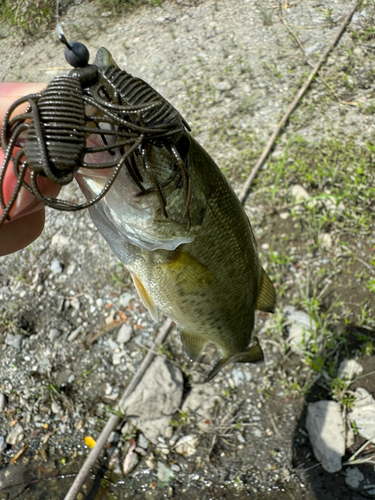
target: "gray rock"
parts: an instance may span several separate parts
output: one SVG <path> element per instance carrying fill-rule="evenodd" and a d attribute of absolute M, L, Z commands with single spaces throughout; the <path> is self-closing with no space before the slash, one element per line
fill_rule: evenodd
<path fill-rule="evenodd" d="M 298 310 L 293 306 L 287 304 L 283 310 L 287 318 L 290 323 L 294 323 L 298 325 L 307 330 L 311 329 L 315 330 L 315 325 L 313 321 L 308 314 L 302 311 Z"/>
<path fill-rule="evenodd" d="M 6 396 L 2 393 L 0 391 L 0 412 L 4 411 L 5 407 L 6 407 L 7 401 Z"/>
<path fill-rule="evenodd" d="M 355 491 L 360 493 L 361 496 L 374 499 L 375 497 L 375 484 L 371 484 L 369 479 L 364 476 L 360 470 L 356 467 L 351 467 L 346 470 L 345 475 L 345 481 L 349 488 Z"/>
<path fill-rule="evenodd" d="M 71 244 L 70 238 L 66 236 L 64 236 L 60 234 L 56 234 L 52 236 L 51 243 L 52 246 L 62 247 L 67 246 Z M 53 262 L 57 262 L 59 261 L 55 261 Z"/>
<path fill-rule="evenodd" d="M 158 466 L 157 465 L 154 455 L 151 453 L 148 457 L 144 459 L 145 463 L 149 469 L 154 469 Z"/>
<path fill-rule="evenodd" d="M 189 416 L 197 422 L 198 427 L 202 430 L 206 430 L 212 426 L 211 420 L 214 410 L 220 399 L 215 393 L 214 387 L 209 384 L 201 384 L 193 387 L 184 402 L 182 407 L 182 411 L 189 411 Z"/>
<path fill-rule="evenodd" d="M 8 334 L 5 338 L 5 343 L 8 345 L 17 349 L 20 349 L 22 346 L 23 336 L 22 334 L 12 335 L 13 334 Z"/>
<path fill-rule="evenodd" d="M 131 325 L 129 324 L 123 324 L 118 331 L 117 336 L 117 343 L 122 344 L 128 343 L 131 338 L 133 333 L 133 329 Z"/>
<path fill-rule="evenodd" d="M 137 454 L 141 455 L 143 457 L 147 456 L 148 451 L 144 449 L 138 446 L 137 446 L 135 450 Z"/>
<path fill-rule="evenodd" d="M 306 426 L 316 459 L 322 462 L 322 467 L 329 472 L 336 472 L 341 470 L 341 458 L 345 453 L 345 447 L 344 424 L 340 406 L 337 402 L 331 401 L 321 401 L 308 405 L 306 422 Z"/>
<path fill-rule="evenodd" d="M 352 359 L 344 359 L 340 364 L 338 370 L 338 378 L 350 381 L 354 380 L 355 378 L 363 372 L 363 367 L 356 361 Z"/>
<path fill-rule="evenodd" d="M 6 449 L 7 445 L 6 440 L 4 436 L 0 436 L 0 453 L 1 453 Z"/>
<path fill-rule="evenodd" d="M 6 442 L 11 445 L 14 445 L 19 443 L 23 440 L 24 436 L 23 427 L 18 422 L 12 429 L 6 438 Z"/>
<path fill-rule="evenodd" d="M 321 241 L 321 245 L 323 249 L 329 250 L 332 246 L 332 238 L 330 234 L 328 233 L 323 233 L 322 236 Z"/>
<path fill-rule="evenodd" d="M 68 337 L 68 342 L 72 342 L 77 339 L 77 338 L 83 329 L 84 328 L 80 325 L 72 331 Z"/>
<path fill-rule="evenodd" d="M 119 300 L 122 307 L 128 307 L 129 303 L 129 301 L 133 300 L 136 297 L 132 294 L 128 293 L 124 293 L 120 295 Z"/>
<path fill-rule="evenodd" d="M 55 328 L 51 328 L 48 334 L 49 339 L 53 342 L 58 338 L 60 337 L 62 332 L 59 330 Z"/>
<path fill-rule="evenodd" d="M 361 472 L 357 467 L 349 467 L 345 472 L 345 481 L 347 485 L 351 488 L 355 490 L 357 490 L 360 485 L 364 480 L 364 476 Z"/>
<path fill-rule="evenodd" d="M 232 89 L 232 87 L 231 83 L 227 80 L 223 80 L 223 81 L 218 82 L 215 84 L 215 88 L 220 91 L 225 92 L 223 91 L 228 91 Z"/>
<path fill-rule="evenodd" d="M 61 412 L 61 408 L 54 400 L 51 405 L 51 411 L 55 414 L 59 414 Z"/>
<path fill-rule="evenodd" d="M 152 442 L 157 444 L 157 437 L 162 434 L 164 429 L 168 427 L 170 418 L 178 409 L 181 402 L 183 390 L 183 379 L 181 371 L 163 357 L 157 356 L 135 390 L 129 397 L 121 408 L 122 413 L 131 416 L 132 423 Z"/>
<path fill-rule="evenodd" d="M 126 352 L 125 351 L 121 351 L 119 352 L 115 352 L 112 357 L 112 364 L 115 366 L 119 365 L 123 363 L 123 358 L 127 357 L 126 356 Z"/>
<path fill-rule="evenodd" d="M 140 433 L 138 437 L 138 446 L 146 450 L 148 447 L 149 443 L 148 441 L 142 433 Z"/>
<path fill-rule="evenodd" d="M 294 196 L 296 202 L 299 202 L 310 199 L 311 197 L 307 191 L 300 185 L 292 185 L 290 188 L 291 195 Z"/>
<path fill-rule="evenodd" d="M 256 428 L 251 431 L 254 436 L 258 438 L 261 438 L 263 435 L 262 431 L 260 429 Z"/>
<path fill-rule="evenodd" d="M 108 339 L 107 339 L 105 343 L 109 348 L 110 350 L 115 351 L 119 347 L 117 342 L 110 338 Z"/>
<path fill-rule="evenodd" d="M 372 443 L 375 443 L 375 401 L 371 394 L 365 388 L 357 388 L 355 392 L 355 399 L 352 410 L 349 415 L 349 419 L 354 422 L 360 435 L 368 440 L 371 439 Z"/>
<path fill-rule="evenodd" d="M 53 274 L 61 274 L 63 271 L 64 267 L 62 263 L 57 260 L 53 260 L 49 267 Z"/>
<path fill-rule="evenodd" d="M 171 469 L 161 462 L 159 461 L 157 464 L 157 476 L 159 481 L 165 484 L 168 484 L 174 477 L 174 473 Z"/>
<path fill-rule="evenodd" d="M 319 42 L 313 45 L 314 46 L 307 47 L 304 51 L 306 55 L 309 55 L 314 53 L 319 52 L 322 47 L 322 44 Z"/>
<path fill-rule="evenodd" d="M 302 354 L 304 346 L 307 346 L 311 338 L 311 331 L 315 331 L 315 324 L 307 313 L 298 310 L 293 306 L 289 305 L 284 308 L 284 314 L 285 314 L 289 324 L 288 329 L 288 342 L 292 351 L 298 354 Z"/>
<path fill-rule="evenodd" d="M 180 454 L 186 457 L 194 455 L 196 453 L 197 447 L 199 443 L 199 437 L 192 435 L 187 435 L 185 436 L 184 436 L 178 440 L 175 446 L 175 451 Z"/>
<path fill-rule="evenodd" d="M 307 346 L 311 338 L 311 336 L 309 332 L 299 325 L 295 324 L 291 324 L 288 329 L 288 342 L 292 351 L 298 354 L 303 354 L 303 348 Z"/>

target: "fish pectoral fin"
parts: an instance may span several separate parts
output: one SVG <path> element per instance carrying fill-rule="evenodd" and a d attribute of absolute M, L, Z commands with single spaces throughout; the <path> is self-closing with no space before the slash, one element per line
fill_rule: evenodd
<path fill-rule="evenodd" d="M 229 357 L 224 357 L 219 360 L 215 366 L 208 375 L 204 381 L 204 383 L 209 381 L 216 376 L 219 371 L 226 365 L 229 363 L 239 362 L 244 363 L 256 363 L 260 362 L 264 360 L 264 355 L 258 339 L 259 338 L 255 337 L 254 338 L 255 343 L 247 350 Z"/>
<path fill-rule="evenodd" d="M 151 297 L 141 282 L 138 278 L 133 272 L 129 271 L 133 280 L 134 284 L 139 295 L 144 305 L 148 310 L 153 320 L 157 322 L 158 320 L 158 312 L 155 304 Z"/>
<path fill-rule="evenodd" d="M 261 275 L 260 282 L 259 293 L 257 298 L 256 309 L 265 312 L 269 312 L 273 313 L 275 311 L 276 301 L 276 292 L 274 287 L 270 279 L 262 267 L 261 269 Z"/>
<path fill-rule="evenodd" d="M 204 338 L 188 333 L 181 331 L 181 339 L 183 346 L 184 351 L 188 358 L 192 361 L 196 361 L 199 357 L 207 342 Z"/>
<path fill-rule="evenodd" d="M 181 288 L 187 293 L 196 292 L 202 292 L 202 290 L 209 288 L 216 282 L 216 280 L 212 272 L 202 263 L 197 259 L 191 255 L 178 249 L 172 254 L 170 261 L 164 264 L 159 264 L 160 268 L 168 272 L 170 279 L 178 282 Z"/>

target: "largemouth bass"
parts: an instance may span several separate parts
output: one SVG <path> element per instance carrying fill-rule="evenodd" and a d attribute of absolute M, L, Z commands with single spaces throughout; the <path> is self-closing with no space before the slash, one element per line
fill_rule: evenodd
<path fill-rule="evenodd" d="M 250 345 L 254 323 L 255 310 L 274 312 L 276 297 L 274 287 L 260 264 L 255 240 L 249 220 L 237 197 L 217 165 L 191 135 L 187 131 L 183 139 L 187 143 L 183 146 L 188 152 L 189 175 L 192 189 L 192 197 L 190 205 L 190 228 L 184 219 L 184 201 L 181 187 L 177 178 L 165 188 L 168 219 L 164 215 L 154 192 L 137 197 L 139 190 L 126 169 L 122 169 L 115 183 L 103 199 L 89 209 L 93 221 L 119 259 L 129 270 L 141 298 L 153 318 L 157 320 L 159 311 L 173 319 L 180 331 L 184 351 L 191 360 L 197 360 L 208 340 L 214 342 L 222 352 L 222 357 L 206 378 L 210 381 L 227 362 L 254 363 L 263 360 L 263 353 L 257 339 Z M 148 144 L 147 157 L 161 185 L 169 178 L 174 168 L 173 159 L 166 149 Z M 110 173 L 105 171 L 81 170 L 77 177 L 80 186 L 88 201 L 101 191 Z M 141 175 L 147 184 L 148 174 L 140 164 Z"/>

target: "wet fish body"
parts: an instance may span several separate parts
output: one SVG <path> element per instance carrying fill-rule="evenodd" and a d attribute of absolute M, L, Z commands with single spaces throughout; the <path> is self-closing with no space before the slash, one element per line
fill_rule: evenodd
<path fill-rule="evenodd" d="M 159 311 L 173 319 L 179 328 L 185 352 L 191 360 L 197 360 L 208 340 L 214 342 L 222 352 L 223 356 L 205 380 L 212 378 L 228 361 L 247 362 L 257 362 L 264 358 L 257 339 L 249 349 L 254 323 L 255 309 L 272 312 L 275 306 L 275 289 L 260 264 L 255 240 L 250 223 L 238 199 L 219 168 L 206 152 L 190 134 L 186 133 L 186 138 L 189 142 L 189 174 L 193 193 L 190 208 L 191 225 L 188 229 L 182 215 L 184 210 L 184 200 L 177 182 L 166 190 L 168 219 L 161 212 L 155 194 L 137 197 L 137 189 L 124 168 L 107 195 L 98 203 L 90 208 L 91 217 L 111 248 L 130 272 L 141 298 L 155 320 Z M 158 179 L 168 178 L 173 168 L 173 161 L 164 149 L 150 145 L 147 154 L 157 172 Z M 91 171 L 78 176 L 79 183 L 88 200 L 99 191 L 105 180 Z M 146 179 L 147 175 L 143 170 L 142 174 Z"/>

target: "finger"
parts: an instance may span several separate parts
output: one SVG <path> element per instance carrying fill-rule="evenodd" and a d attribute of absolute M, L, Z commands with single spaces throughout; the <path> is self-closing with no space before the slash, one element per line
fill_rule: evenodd
<path fill-rule="evenodd" d="M 17 100 L 22 97 L 29 94 L 38 93 L 47 87 L 47 83 L 24 83 L 4 82 L 0 82 L 0 120 L 2 125 L 3 120 L 6 112 L 10 105 Z M 19 114 L 28 106 L 25 104 L 19 108 Z"/>
<path fill-rule="evenodd" d="M 38 238 L 44 228 L 45 212 L 44 210 L 39 210 L 38 212 L 25 216 L 4 225 L 0 231 L 0 257 L 10 253 L 15 252 L 23 248 Z"/>

